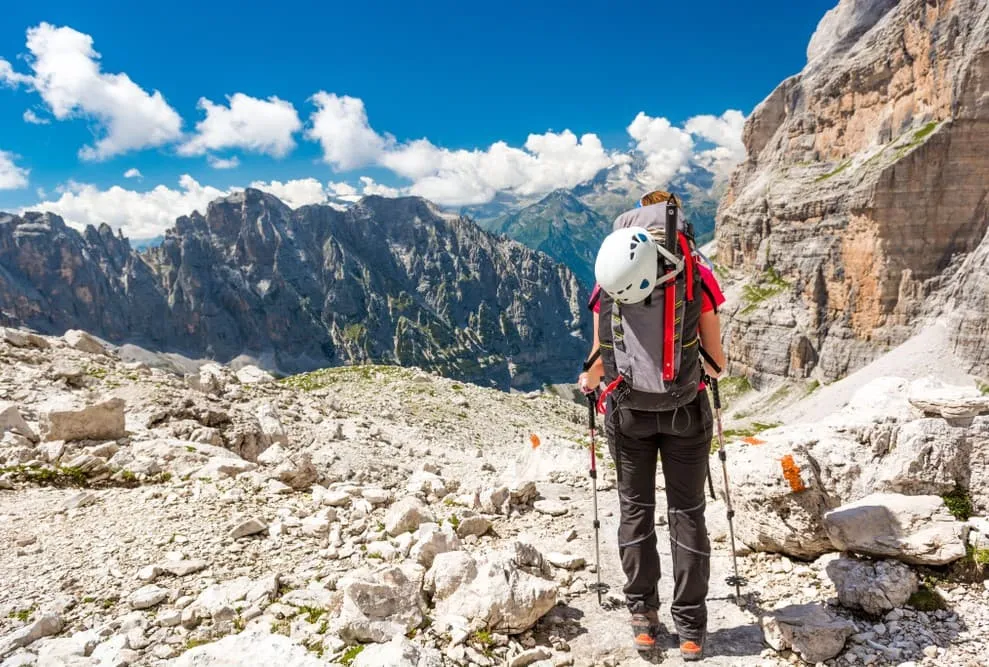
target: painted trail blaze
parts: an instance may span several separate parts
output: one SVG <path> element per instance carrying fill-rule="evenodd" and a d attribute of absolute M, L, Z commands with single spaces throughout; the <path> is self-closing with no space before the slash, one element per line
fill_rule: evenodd
<path fill-rule="evenodd" d="M 803 482 L 800 473 L 800 469 L 795 462 L 792 455 L 788 454 L 782 457 L 781 462 L 784 477 L 789 484 L 793 492 L 797 493 L 803 491 L 807 488 Z"/>
<path fill-rule="evenodd" d="M 539 448 L 541 442 L 539 438 L 536 434 L 530 434 L 529 440 L 533 449 Z"/>

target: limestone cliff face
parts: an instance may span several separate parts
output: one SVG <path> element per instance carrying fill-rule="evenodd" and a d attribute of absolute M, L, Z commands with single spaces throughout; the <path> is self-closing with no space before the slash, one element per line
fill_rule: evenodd
<path fill-rule="evenodd" d="M 805 71 L 785 81 L 751 113 L 744 136 L 749 158 L 736 172 L 719 213 L 718 248 L 720 262 L 741 271 L 748 283 L 726 333 L 734 369 L 760 380 L 776 376 L 805 377 L 818 368 L 823 380 L 837 378 L 908 337 L 930 315 L 937 314 L 953 294 L 956 308 L 970 313 L 958 326 L 958 351 L 974 368 L 989 372 L 989 346 L 984 343 L 989 255 L 984 243 L 989 217 L 989 4 L 982 0 L 844 0 L 822 20 L 809 48 Z M 970 255 L 983 242 L 982 261 Z M 965 273 L 956 269 L 969 256 Z M 958 280 L 976 284 L 960 289 Z"/>
<path fill-rule="evenodd" d="M 251 189 L 212 202 L 205 213 L 180 217 L 160 246 L 138 253 L 105 225 L 78 233 L 53 214 L 30 213 L 20 216 L 0 214 L 0 324 L 28 326 L 45 333 L 60 333 L 69 328 L 85 329 L 116 343 L 133 342 L 150 348 L 227 361 L 246 354 L 274 370 L 293 373 L 329 365 L 370 361 L 416 365 L 482 384 L 524 389 L 570 380 L 589 346 L 586 293 L 568 269 L 516 242 L 488 235 L 467 218 L 442 214 L 425 199 L 367 197 L 343 213 L 328 206 L 308 206 L 293 210 L 274 197 Z"/>

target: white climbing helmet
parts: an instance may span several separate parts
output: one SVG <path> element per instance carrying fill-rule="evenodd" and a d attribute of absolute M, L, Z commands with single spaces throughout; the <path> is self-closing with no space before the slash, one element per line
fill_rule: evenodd
<path fill-rule="evenodd" d="M 618 303 L 631 304 L 643 301 L 651 294 L 656 284 L 658 269 L 658 251 L 656 243 L 650 233 L 643 227 L 629 227 L 615 230 L 605 238 L 596 257 L 595 268 L 595 278 L 600 287 Z"/>

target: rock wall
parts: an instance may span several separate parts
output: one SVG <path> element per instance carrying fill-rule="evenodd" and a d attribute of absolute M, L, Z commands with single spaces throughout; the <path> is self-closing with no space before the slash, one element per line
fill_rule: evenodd
<path fill-rule="evenodd" d="M 726 331 L 734 371 L 748 373 L 756 382 L 780 376 L 805 377 L 816 371 L 826 380 L 836 379 L 909 337 L 927 317 L 942 313 L 952 294 L 970 311 L 977 311 L 985 295 L 963 295 L 957 278 L 987 270 L 984 260 L 959 274 L 958 267 L 984 240 L 989 221 L 989 5 L 981 0 L 926 1 L 844 0 L 824 18 L 811 43 L 805 70 L 784 82 L 752 112 L 743 134 L 749 156 L 733 176 L 731 187 L 719 211 L 718 260 L 744 273 L 748 285 Z M 970 316 L 959 327 L 958 349 L 974 368 L 987 369 L 989 353 L 973 333 L 982 331 Z"/>

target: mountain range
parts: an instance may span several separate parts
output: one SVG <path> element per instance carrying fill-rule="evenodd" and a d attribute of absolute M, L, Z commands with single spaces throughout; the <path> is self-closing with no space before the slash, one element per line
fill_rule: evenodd
<path fill-rule="evenodd" d="M 0 324 L 23 325 L 48 334 L 79 328 L 108 340 L 221 361 L 249 359 L 277 372 L 292 373 L 326 366 L 371 361 L 420 366 L 484 385 L 523 389 L 571 379 L 588 347 L 589 323 L 584 306 L 587 294 L 569 269 L 519 243 L 490 235 L 466 218 L 443 212 L 423 199 L 366 197 L 343 212 L 325 204 L 291 209 L 272 195 L 249 189 L 212 202 L 205 212 L 180 217 L 159 245 L 139 252 L 106 225 L 77 232 L 52 213 L 0 214 Z"/>

